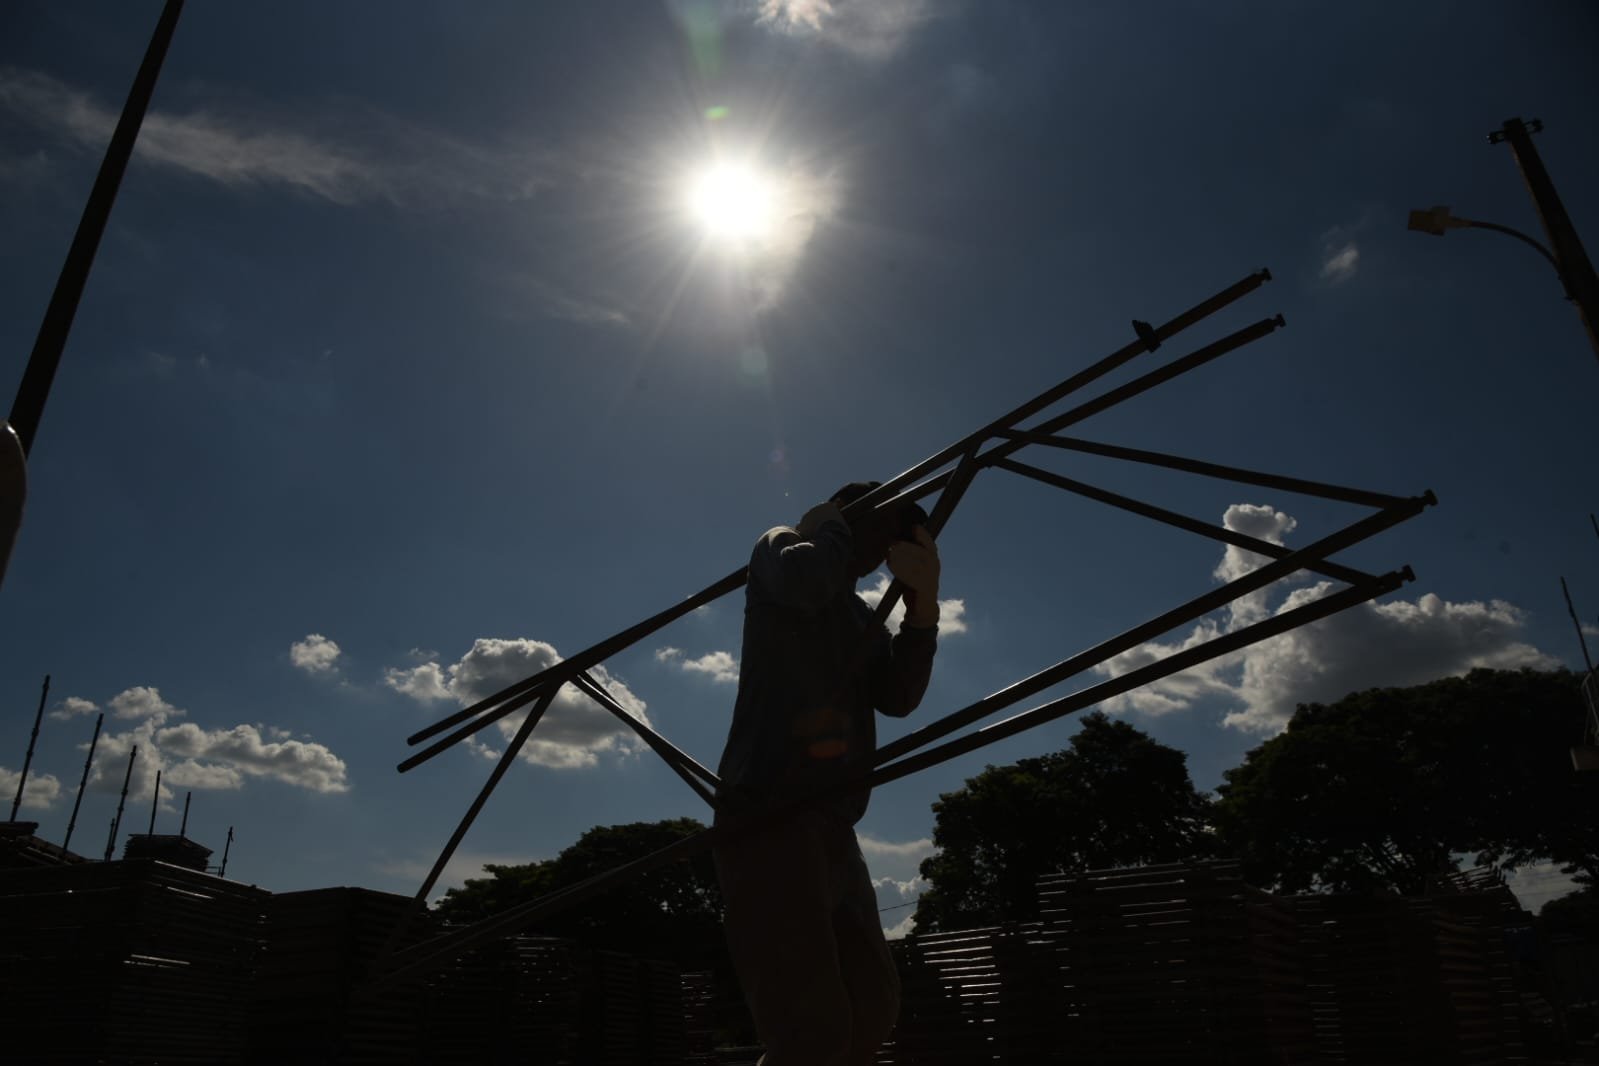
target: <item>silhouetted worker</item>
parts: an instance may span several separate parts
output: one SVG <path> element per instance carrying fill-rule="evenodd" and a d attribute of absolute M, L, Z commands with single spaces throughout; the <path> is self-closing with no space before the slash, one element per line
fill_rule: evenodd
<path fill-rule="evenodd" d="M 940 563 L 923 511 L 913 504 L 846 524 L 840 509 L 879 484 L 856 482 L 806 513 L 797 528 L 775 527 L 760 538 L 750 559 L 738 695 L 720 767 L 719 818 L 870 767 L 875 748 L 875 711 L 901 718 L 917 707 L 926 689 L 936 648 Z M 874 889 L 852 828 L 868 807 L 869 789 L 858 789 L 717 848 L 715 858 L 725 905 L 725 929 L 738 977 L 766 1052 L 762 1066 L 853 1066 L 870 1063 L 898 1017 L 900 984 L 880 923 Z M 854 592 L 856 581 L 880 567 L 884 560 L 905 588 L 906 616 L 895 636 L 880 624 L 869 634 L 873 610 Z"/>

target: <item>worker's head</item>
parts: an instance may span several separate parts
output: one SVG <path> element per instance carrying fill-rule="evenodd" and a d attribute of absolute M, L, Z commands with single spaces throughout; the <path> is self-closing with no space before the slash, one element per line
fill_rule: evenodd
<path fill-rule="evenodd" d="M 883 564 L 890 546 L 897 540 L 914 541 L 914 526 L 927 524 L 928 514 L 914 502 L 907 502 L 887 510 L 880 508 L 870 513 L 852 518 L 850 523 L 854 548 L 853 568 L 855 577 L 859 578 L 871 573 Z M 880 486 L 881 482 L 852 482 L 840 488 L 830 499 L 843 508 Z"/>

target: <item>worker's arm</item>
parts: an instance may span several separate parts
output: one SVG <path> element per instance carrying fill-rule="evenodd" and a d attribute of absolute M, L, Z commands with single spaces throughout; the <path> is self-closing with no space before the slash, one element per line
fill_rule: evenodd
<path fill-rule="evenodd" d="M 801 521 L 799 528 L 779 527 L 768 531 L 756 545 L 750 561 L 750 586 L 761 599 L 806 611 L 818 610 L 847 588 L 853 545 L 850 530 L 837 506 L 830 503 L 813 508 Z"/>
<path fill-rule="evenodd" d="M 890 548 L 887 562 L 891 571 L 904 587 L 906 615 L 897 634 L 890 639 L 886 627 L 882 627 L 870 668 L 870 693 L 873 705 L 879 712 L 895 717 L 905 717 L 918 706 L 928 685 L 937 644 L 939 561 L 935 542 L 923 527 L 916 526 L 916 543 L 898 542 Z"/>

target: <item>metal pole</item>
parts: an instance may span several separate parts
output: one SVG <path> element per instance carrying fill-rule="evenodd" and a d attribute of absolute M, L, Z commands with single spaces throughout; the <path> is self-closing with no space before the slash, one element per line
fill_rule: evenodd
<path fill-rule="evenodd" d="M 155 827 L 159 802 L 159 796 L 161 784 L 162 771 L 158 768 L 154 789 L 148 835 L 153 836 Z"/>
<path fill-rule="evenodd" d="M 974 446 L 1048 407 L 1141 354 L 1155 350 L 1161 342 L 1242 298 L 1272 278 L 1265 269 L 1250 275 L 1157 328 L 1134 322 L 1138 339 L 893 478 L 844 509 L 848 517 L 870 509 L 918 479 L 960 457 Z M 507 713 L 502 703 L 533 692 L 547 683 L 564 682 L 579 671 L 588 669 L 689 612 L 743 585 L 747 571 L 742 567 L 693 596 L 549 668 L 481 700 L 409 736 L 406 743 L 414 745 L 493 708 L 500 713 L 459 732 L 398 764 L 403 773 Z"/>
<path fill-rule="evenodd" d="M 181 823 L 179 837 L 186 837 L 186 828 L 192 796 L 192 790 L 186 793 L 185 805 Z"/>
<path fill-rule="evenodd" d="M 1508 142 L 1534 203 L 1553 252 L 1569 298 L 1576 304 L 1591 346 L 1599 357 L 1599 278 L 1557 193 L 1554 185 L 1532 141 L 1531 134 L 1542 129 L 1542 123 L 1535 119 L 1529 128 L 1518 116 L 1505 121 L 1501 129 L 1489 134 L 1490 143 Z"/>
<path fill-rule="evenodd" d="M 15 822 L 23 796 L 24 787 L 34 753 L 50 684 L 50 675 L 46 674 L 44 678 L 39 704 L 26 753 L 10 815 L 10 821 Z"/>
<path fill-rule="evenodd" d="M 225 873 L 228 861 L 232 841 L 234 837 L 234 827 L 228 827 L 224 853 L 218 873 L 218 877 L 225 877 Z"/>
<path fill-rule="evenodd" d="M 105 861 L 110 861 L 113 854 L 115 841 L 119 830 L 132 772 L 138 749 L 135 744 L 130 750 L 128 763 L 124 782 L 115 817 L 112 821 L 111 835 L 107 845 Z"/>
<path fill-rule="evenodd" d="M 18 434 L 25 456 L 30 451 L 86 282 L 183 5 L 183 0 L 167 0 L 106 152 L 39 331 L 10 413 L 10 423 Z"/>
<path fill-rule="evenodd" d="M 738 820 L 722 823 L 576 885 L 511 908 L 498 915 L 400 952 L 372 974 L 374 983 L 381 984 L 457 956 L 476 945 L 510 933 L 634 877 L 700 853 L 851 788 L 879 786 L 1082 709 L 1154 681 L 1391 592 L 1414 577 L 1407 568 L 1330 595 L 1169 656 L 1141 668 L 1045 704 L 916 756 L 871 772 L 864 780 L 855 778 L 811 791 Z"/>
<path fill-rule="evenodd" d="M 565 683 L 576 670 L 590 667 L 686 612 L 686 605 L 658 615 L 440 721 L 406 738 L 412 745 L 475 715 L 479 717 L 397 765 L 400 772 L 408 771 L 526 704 L 543 685 Z M 1286 324 L 1280 315 L 1255 323 L 1035 427 L 1035 432 L 1051 433 L 1113 406 L 1263 337 Z M 987 429 L 964 439 L 958 448 L 948 449 L 884 484 L 844 509 L 846 516 L 861 513 L 865 499 L 886 507 L 905 497 L 926 495 L 950 483 L 959 468 L 948 471 L 889 501 L 888 493 L 902 486 L 988 440 Z M 746 574 L 742 569 L 688 601 L 699 605 L 742 585 Z M 1023 447 L 1028 442 L 1011 440 L 977 456 L 978 466 L 994 463 Z M 1019 418 L 1029 417 L 1042 409 L 1035 400 L 1011 413 Z M 1126 348 L 1089 370 L 1096 371 L 1109 360 L 1131 358 Z M 1064 395 L 1059 386 L 1045 394 L 1056 401 Z"/>
<path fill-rule="evenodd" d="M 1594 666 L 1590 657 L 1582 629 L 1582 625 L 1574 607 L 1565 578 L 1561 575 L 1560 580 L 1563 594 L 1568 610 L 1574 625 L 1582 652 L 1588 674 L 1594 673 Z"/>
<path fill-rule="evenodd" d="M 103 724 L 104 716 L 102 712 L 97 719 L 84 767 L 83 772 L 62 846 L 64 851 L 68 850 L 95 752 L 99 735 Z"/>

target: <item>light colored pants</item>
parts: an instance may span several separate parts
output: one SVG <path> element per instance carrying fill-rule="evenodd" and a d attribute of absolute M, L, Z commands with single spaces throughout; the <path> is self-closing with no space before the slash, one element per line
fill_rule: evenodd
<path fill-rule="evenodd" d="M 725 906 L 725 928 L 736 972 L 765 1050 L 761 1066 L 869 1066 L 896 1023 L 901 987 L 879 920 L 874 890 L 852 827 L 822 814 L 804 814 L 715 849 L 714 855 Z"/>

